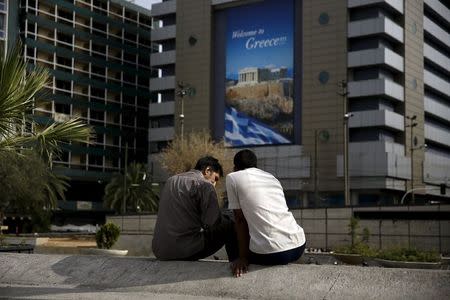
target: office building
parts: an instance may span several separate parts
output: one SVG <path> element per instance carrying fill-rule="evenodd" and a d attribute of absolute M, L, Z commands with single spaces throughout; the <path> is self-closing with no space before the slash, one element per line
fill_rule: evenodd
<path fill-rule="evenodd" d="M 149 161 L 157 165 L 157 154 L 180 130 L 180 102 L 184 101 L 184 132 L 209 128 L 216 139 L 224 139 L 235 151 L 245 146 L 254 149 L 260 159 L 260 167 L 276 175 L 284 186 L 290 207 L 328 206 L 450 202 L 450 4 L 446 1 L 358 0 L 336 1 L 317 0 L 249 1 L 230 0 L 192 1 L 169 0 L 152 6 L 152 15 L 157 25 L 152 32 L 152 42 L 159 44 L 159 52 L 151 55 L 151 67 L 159 69 L 158 76 L 151 79 L 150 91 L 158 94 L 150 105 Z M 268 80 L 257 80 L 258 71 L 282 69 L 282 75 L 266 76 Z M 187 86 L 195 88 L 195 95 L 178 97 L 178 90 Z M 239 84 L 243 76 L 252 76 L 247 84 Z"/>
<path fill-rule="evenodd" d="M 4 49 L 6 45 L 7 38 L 8 10 L 8 0 L 0 0 L 0 48 Z"/>
<path fill-rule="evenodd" d="M 46 67 L 50 74 L 50 80 L 46 88 L 46 96 L 37 100 L 33 114 L 37 131 L 51 123 L 78 117 L 94 128 L 96 137 L 92 144 L 86 145 L 66 145 L 62 155 L 53 162 L 55 171 L 70 177 L 70 188 L 66 194 L 68 201 L 60 203 L 60 207 L 68 211 L 88 211 L 90 216 L 95 211 L 102 210 L 102 198 L 105 185 L 113 173 L 123 170 L 125 164 L 134 161 L 147 162 L 148 108 L 151 96 L 149 88 L 151 73 L 150 63 L 152 22 L 150 11 L 126 1 L 116 0 L 73 0 L 67 1 L 44 0 L 9 1 L 8 40 L 9 48 L 19 36 L 23 42 L 23 52 L 31 67 L 35 65 Z M 125 162 L 125 151 L 129 156 Z"/>

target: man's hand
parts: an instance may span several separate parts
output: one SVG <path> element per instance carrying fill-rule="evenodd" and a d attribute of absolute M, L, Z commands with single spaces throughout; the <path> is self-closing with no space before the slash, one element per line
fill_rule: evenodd
<path fill-rule="evenodd" d="M 236 277 L 241 277 L 241 275 L 247 272 L 248 268 L 248 263 L 247 259 L 239 258 L 237 259 L 231 263 L 231 267 L 233 275 Z"/>

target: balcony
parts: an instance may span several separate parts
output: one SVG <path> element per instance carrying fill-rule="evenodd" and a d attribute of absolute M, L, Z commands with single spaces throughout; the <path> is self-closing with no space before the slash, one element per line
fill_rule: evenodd
<path fill-rule="evenodd" d="M 158 91 L 174 89 L 175 87 L 175 76 L 169 76 L 165 77 L 157 78 L 152 78 L 150 81 L 150 90 L 153 91 Z"/>
<path fill-rule="evenodd" d="M 429 19 L 428 17 L 424 16 L 423 24 L 425 32 L 429 33 L 431 35 L 438 41 L 443 44 L 447 47 L 450 48 L 450 34 L 448 33 L 438 25 Z"/>
<path fill-rule="evenodd" d="M 373 142 L 367 142 L 349 143 L 349 172 L 353 182 L 355 182 L 356 177 L 389 177 L 403 179 L 410 179 L 410 158 L 404 156 L 404 146 L 399 144 L 383 141 L 375 141 Z M 343 176 L 342 159 L 342 155 L 337 155 L 337 176 Z M 364 183 L 370 185 L 370 180 Z M 382 182 L 387 186 L 388 182 Z M 380 184 L 378 180 L 376 184 Z"/>
<path fill-rule="evenodd" d="M 442 128 L 437 126 L 433 124 L 425 123 L 424 129 L 425 139 L 428 140 L 432 141 L 438 144 L 450 147 L 450 132 L 446 128 Z"/>
<path fill-rule="evenodd" d="M 450 58 L 440 52 L 428 44 L 424 42 L 424 57 L 431 62 L 437 67 L 442 69 L 443 71 L 450 72 Z"/>
<path fill-rule="evenodd" d="M 171 64 L 175 64 L 176 56 L 176 50 L 170 50 L 172 51 L 168 51 L 157 53 L 155 53 L 151 54 L 151 66 L 159 66 Z"/>
<path fill-rule="evenodd" d="M 349 145 L 349 153 L 351 157 L 349 161 L 350 176 L 371 177 L 385 177 L 387 176 L 396 178 L 409 179 L 410 177 L 410 158 L 406 157 L 402 154 L 386 152 L 378 147 L 373 147 L 374 144 L 383 145 L 392 144 L 384 141 L 380 141 L 376 142 L 355 143 L 361 147 L 354 147 L 352 142 Z M 401 145 L 397 145 L 397 147 L 401 147 Z"/>
<path fill-rule="evenodd" d="M 348 0 L 348 8 L 364 7 L 367 6 L 382 5 L 391 9 L 392 10 L 394 10 L 399 13 L 402 14 L 404 13 L 403 0 Z"/>
<path fill-rule="evenodd" d="M 404 72 L 404 62 L 403 57 L 399 55 L 391 50 L 383 47 L 384 48 L 371 49 L 358 51 L 348 52 L 348 68 L 356 67 L 378 65 L 384 65 L 389 67 L 400 72 Z"/>
<path fill-rule="evenodd" d="M 175 39 L 176 35 L 176 25 L 170 25 L 168 26 L 167 26 L 156 28 L 152 31 L 151 40 L 153 42 L 162 41 L 171 39 Z"/>
<path fill-rule="evenodd" d="M 425 95 L 424 98 L 424 108 L 426 112 L 434 116 L 443 120 L 448 120 L 446 121 L 450 122 L 450 106 L 445 104 L 437 99 L 436 100 L 433 96 Z"/>
<path fill-rule="evenodd" d="M 372 80 L 357 81 L 353 81 L 348 83 L 348 98 L 352 98 L 374 96 L 384 96 L 391 99 L 403 102 L 404 100 L 404 87 L 390 80 L 386 79 L 370 79 Z"/>
<path fill-rule="evenodd" d="M 384 127 L 400 131 L 404 131 L 404 120 L 403 116 L 394 112 L 385 110 L 373 110 L 369 111 L 362 111 L 352 112 L 353 116 L 349 120 L 349 128 L 379 127 Z"/>
<path fill-rule="evenodd" d="M 173 1 L 165 1 L 160 3 L 156 3 L 152 5 L 151 12 L 151 16 L 153 17 L 157 17 L 166 15 L 176 13 L 176 5 L 177 1 L 175 0 L 171 0 Z"/>
<path fill-rule="evenodd" d="M 450 9 L 449 9 L 444 5 L 440 2 L 444 2 L 441 0 L 442 1 L 434 0 L 424 0 L 424 4 L 425 4 L 429 7 L 437 14 L 442 17 L 443 20 L 447 20 L 447 22 L 450 22 Z"/>
<path fill-rule="evenodd" d="M 172 140 L 174 138 L 175 132 L 174 127 L 165 127 L 163 128 L 153 128 L 149 129 L 149 142 L 168 141 Z"/>
<path fill-rule="evenodd" d="M 380 35 L 378 34 L 384 35 L 393 40 L 398 42 L 403 43 L 404 40 L 403 35 L 403 28 L 396 24 L 396 23 L 385 17 L 376 18 L 358 21 L 349 22 L 348 27 L 348 38 L 365 37 L 363 36 Z"/>
<path fill-rule="evenodd" d="M 450 82 L 446 80 L 439 76 L 438 76 L 431 72 L 425 69 L 424 72 L 424 83 L 431 88 L 448 97 L 450 97 Z"/>
<path fill-rule="evenodd" d="M 175 107 L 175 103 L 176 102 L 172 101 L 171 102 L 153 103 L 150 104 L 149 111 L 149 116 L 151 117 L 169 115 L 173 115 L 174 113 Z"/>
<path fill-rule="evenodd" d="M 446 182 L 450 179 L 450 158 L 442 156 L 427 152 L 425 152 L 424 167 L 424 172 L 423 174 L 424 178 L 424 182 L 432 184 L 440 184 Z"/>

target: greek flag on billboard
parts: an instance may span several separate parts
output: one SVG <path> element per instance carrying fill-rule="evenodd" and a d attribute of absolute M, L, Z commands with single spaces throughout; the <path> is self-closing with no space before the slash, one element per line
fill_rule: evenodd
<path fill-rule="evenodd" d="M 225 113 L 225 140 L 229 145 L 234 146 L 254 145 L 275 144 L 286 144 L 291 142 L 283 136 L 275 131 L 271 127 L 267 126 L 253 118 L 250 117 L 232 107 L 227 107 Z"/>
<path fill-rule="evenodd" d="M 234 146 L 264 145 L 271 144 L 291 144 L 295 141 L 294 130 L 294 40 L 294 0 L 265 0 L 247 5 L 243 5 L 227 9 L 225 37 L 225 134 L 225 141 Z"/>

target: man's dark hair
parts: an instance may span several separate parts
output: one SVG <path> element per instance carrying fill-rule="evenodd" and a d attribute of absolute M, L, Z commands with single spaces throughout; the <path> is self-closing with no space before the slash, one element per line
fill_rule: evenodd
<path fill-rule="evenodd" d="M 223 169 L 221 165 L 217 159 L 211 156 L 207 156 L 203 157 L 198 160 L 194 169 L 198 170 L 203 172 L 204 171 L 209 167 L 215 172 L 219 173 L 220 176 L 223 177 Z"/>
<path fill-rule="evenodd" d="M 235 169 L 236 171 L 243 170 L 248 168 L 257 167 L 257 158 L 255 154 L 251 150 L 245 149 L 240 151 L 234 156 L 234 163 Z"/>

